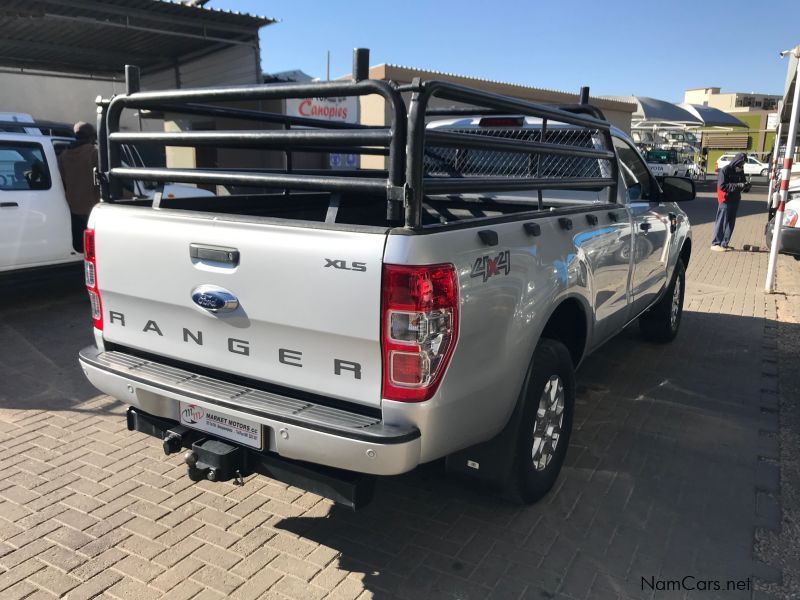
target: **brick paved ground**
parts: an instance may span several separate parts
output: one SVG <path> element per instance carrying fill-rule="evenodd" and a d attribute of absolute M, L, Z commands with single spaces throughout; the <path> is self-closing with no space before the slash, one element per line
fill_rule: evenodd
<path fill-rule="evenodd" d="M 356 515 L 314 495 L 259 477 L 250 477 L 244 486 L 189 482 L 178 458 L 165 458 L 155 440 L 125 430 L 123 405 L 93 392 L 75 365 L 76 350 L 89 342 L 87 310 L 80 285 L 58 278 L 14 291 L 25 307 L 5 311 L 0 320 L 0 599 L 65 597 L 158 598 L 442 598 L 684 598 L 684 594 L 642 590 L 642 577 L 660 580 L 687 575 L 723 581 L 757 576 L 780 587 L 781 571 L 753 559 L 754 530 L 777 530 L 781 517 L 776 402 L 779 353 L 773 338 L 776 318 L 791 305 L 791 297 L 763 295 L 766 254 L 740 252 L 714 255 L 706 250 L 715 203 L 709 196 L 686 206 L 695 224 L 695 251 L 688 272 L 687 310 L 680 337 L 669 346 L 646 345 L 632 327 L 587 361 L 581 371 L 575 431 L 566 466 L 554 492 L 535 506 L 523 508 L 442 476 L 438 464 L 379 483 L 375 503 Z M 763 222 L 761 201 L 745 202 L 733 243 L 760 243 Z M 797 285 L 799 266 L 782 257 L 781 285 Z M 689 598 L 750 598 L 752 592 L 708 593 L 687 594 Z"/>

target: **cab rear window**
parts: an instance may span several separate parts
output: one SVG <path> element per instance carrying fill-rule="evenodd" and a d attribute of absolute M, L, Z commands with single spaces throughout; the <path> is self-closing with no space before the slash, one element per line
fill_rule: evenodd
<path fill-rule="evenodd" d="M 45 190 L 51 187 L 48 165 L 41 145 L 35 143 L 7 142 L 0 141 L 0 190 L 6 191 Z"/>

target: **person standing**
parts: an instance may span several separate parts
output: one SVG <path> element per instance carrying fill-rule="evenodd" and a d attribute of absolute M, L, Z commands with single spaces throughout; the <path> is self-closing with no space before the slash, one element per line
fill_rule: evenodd
<path fill-rule="evenodd" d="M 741 194 L 747 185 L 744 173 L 744 166 L 747 156 L 743 153 L 737 153 L 728 165 L 719 170 L 717 186 L 717 194 L 718 206 L 714 228 L 714 236 L 712 242 L 711 250 L 721 252 L 733 249 L 730 241 L 735 225 L 739 204 L 741 200 Z"/>
<path fill-rule="evenodd" d="M 91 124 L 84 122 L 79 122 L 74 125 L 75 141 L 58 156 L 58 165 L 65 191 L 66 199 L 70 209 L 73 245 L 76 251 L 83 253 L 83 233 L 87 226 L 89 215 L 93 207 L 99 202 L 100 194 L 99 188 L 96 184 L 94 172 L 98 165 L 95 128 Z"/>

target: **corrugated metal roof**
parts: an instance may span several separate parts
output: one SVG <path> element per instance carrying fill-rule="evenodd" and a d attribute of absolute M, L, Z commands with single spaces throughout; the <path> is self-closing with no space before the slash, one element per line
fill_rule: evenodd
<path fill-rule="evenodd" d="M 179 60 L 233 45 L 242 44 L 255 46 L 259 28 L 276 21 L 266 17 L 157 0 L 2 0 L 0 7 L 0 66 L 83 73 L 119 73 L 126 64 L 135 64 L 145 69 L 169 66 Z"/>
<path fill-rule="evenodd" d="M 466 82 L 481 82 L 511 88 L 517 88 L 522 91 L 545 92 L 551 94 L 557 94 L 565 96 L 576 96 L 573 93 L 547 88 L 536 87 L 527 85 L 460 74 L 425 69 L 389 63 L 383 63 L 371 68 L 383 68 L 387 70 L 400 70 L 415 74 L 429 76 L 439 77 L 444 76 L 450 78 L 463 80 Z M 607 103 L 609 106 L 614 105 L 621 110 L 625 111 L 629 109 L 632 113 L 636 105 L 630 99 L 591 96 L 591 100 L 596 103 L 600 101 Z"/>

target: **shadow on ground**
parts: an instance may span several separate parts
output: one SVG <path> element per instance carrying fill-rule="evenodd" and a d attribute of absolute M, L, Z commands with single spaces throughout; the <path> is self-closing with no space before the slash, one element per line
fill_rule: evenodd
<path fill-rule="evenodd" d="M 86 379 L 77 364 L 77 351 L 93 342 L 89 303 L 83 281 L 82 264 L 54 269 L 38 270 L 16 275 L 0 274 L 0 298 L 13 299 L 0 313 L 0 405 L 7 408 L 63 409 L 71 407 L 97 395 L 97 391 Z"/>
<path fill-rule="evenodd" d="M 340 551 L 339 568 L 363 574 L 363 586 L 378 597 L 482 598 L 487 597 L 578 598 L 652 598 L 641 578 L 679 578 L 685 575 L 720 581 L 747 579 L 755 573 L 764 578 L 774 577 L 773 571 L 752 560 L 753 527 L 777 526 L 775 514 L 757 514 L 756 489 L 778 485 L 776 466 L 758 458 L 774 452 L 777 415 L 762 407 L 762 398 L 771 384 L 761 376 L 761 365 L 770 352 L 762 347 L 764 320 L 687 311 L 680 336 L 669 346 L 652 345 L 641 340 L 633 326 L 590 357 L 580 370 L 575 430 L 565 468 L 553 491 L 537 505 L 521 507 L 495 494 L 446 477 L 438 462 L 408 475 L 380 480 L 374 502 L 358 514 L 334 506 L 327 518 L 286 518 L 274 525 Z M 749 598 L 751 592 L 698 593 L 701 598 Z"/>

